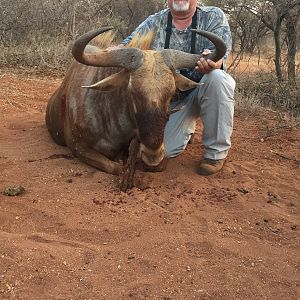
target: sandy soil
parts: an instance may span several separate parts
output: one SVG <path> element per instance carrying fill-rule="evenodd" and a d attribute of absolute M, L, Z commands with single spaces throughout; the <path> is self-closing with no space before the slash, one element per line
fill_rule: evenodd
<path fill-rule="evenodd" d="M 126 193 L 119 191 L 117 177 L 100 172 L 80 162 L 70 154 L 68 149 L 54 144 L 49 136 L 44 123 L 45 108 L 50 95 L 60 83 L 61 78 L 13 73 L 8 70 L 1 70 L 0 78 L 0 299 L 159 299 L 163 300 L 190 299 L 299 299 L 300 285 L 299 265 L 300 259 L 299 237 L 300 185 L 299 159 L 300 126 L 291 126 L 281 113 L 269 111 L 257 112 L 238 111 L 236 115 L 232 150 L 223 171 L 219 174 L 211 177 L 201 177 L 195 173 L 195 168 L 204 153 L 200 141 L 200 126 L 195 142 L 179 157 L 170 161 L 164 173 L 136 173 L 139 185 Z M 2 191 L 11 185 L 23 185 L 26 193 L 13 197 L 5 196 Z"/>

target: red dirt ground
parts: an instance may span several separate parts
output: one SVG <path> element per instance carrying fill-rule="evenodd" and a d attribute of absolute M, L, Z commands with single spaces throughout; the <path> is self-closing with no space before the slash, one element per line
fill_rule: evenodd
<path fill-rule="evenodd" d="M 299 235 L 300 187 L 299 154 L 300 126 L 289 126 L 280 113 L 271 111 L 252 112 L 238 111 L 235 118 L 235 128 L 233 136 L 233 146 L 223 171 L 211 177 L 201 177 L 195 173 L 195 168 L 203 153 L 199 133 L 193 144 L 180 156 L 170 161 L 164 173 L 144 173 L 139 171 L 136 175 L 140 184 L 126 193 L 119 191 L 117 177 L 100 172 L 80 162 L 70 154 L 68 149 L 57 145 L 50 139 L 44 123 L 45 107 L 50 96 L 62 79 L 48 76 L 27 75 L 23 72 L 14 73 L 3 69 L 0 74 L 0 187 L 1 193 L 7 186 L 22 185 L 26 193 L 12 198 L 0 193 L 0 299 L 159 299 L 163 300 L 190 299 L 299 299 L 300 285 L 299 264 L 300 260 Z"/>

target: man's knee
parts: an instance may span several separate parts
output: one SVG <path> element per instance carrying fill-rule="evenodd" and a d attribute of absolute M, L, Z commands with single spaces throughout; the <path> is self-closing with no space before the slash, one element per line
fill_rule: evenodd
<path fill-rule="evenodd" d="M 217 69 L 213 70 L 205 75 L 207 78 L 207 80 L 220 81 L 224 80 L 225 78 L 224 73 L 226 73 L 222 70 L 220 69 Z"/>
<path fill-rule="evenodd" d="M 207 99 L 211 99 L 215 102 L 234 102 L 234 98 L 235 82 L 233 78 L 229 74 L 222 70 L 218 69 L 212 71 L 207 74 L 205 74 L 202 80 L 203 86 L 200 85 L 199 93 L 199 97 L 200 103 Z"/>
<path fill-rule="evenodd" d="M 222 87 L 222 85 L 231 86 L 234 90 L 235 85 L 235 81 L 234 80 L 229 74 L 224 71 L 220 69 L 216 69 L 204 75 L 203 80 L 203 82 L 210 84 L 208 85 L 213 85 L 217 87 Z"/>

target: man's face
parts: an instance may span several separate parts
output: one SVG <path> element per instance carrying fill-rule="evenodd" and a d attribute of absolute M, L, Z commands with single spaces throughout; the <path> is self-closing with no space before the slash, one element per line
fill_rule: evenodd
<path fill-rule="evenodd" d="M 185 12 L 189 10 L 192 3 L 193 5 L 195 1 L 196 3 L 196 0 L 168 0 L 168 5 L 170 9 L 175 11 L 178 12 Z"/>

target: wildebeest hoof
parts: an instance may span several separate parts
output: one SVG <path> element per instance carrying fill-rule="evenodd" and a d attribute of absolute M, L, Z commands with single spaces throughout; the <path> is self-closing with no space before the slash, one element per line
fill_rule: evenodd
<path fill-rule="evenodd" d="M 150 172 L 161 172 L 165 170 L 168 162 L 168 158 L 164 158 L 159 165 L 155 166 L 150 166 L 146 165 L 143 161 L 142 164 L 142 166 L 145 171 Z"/>

